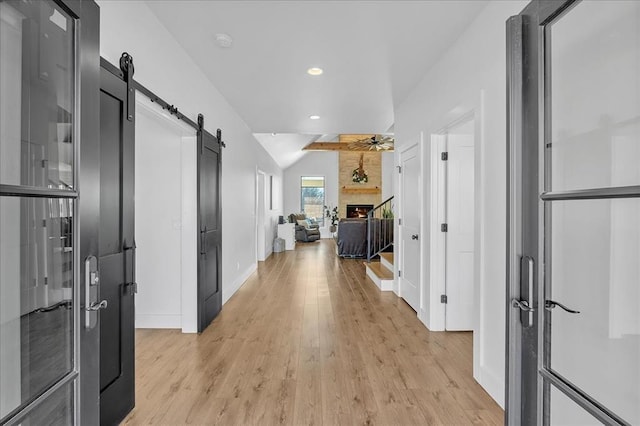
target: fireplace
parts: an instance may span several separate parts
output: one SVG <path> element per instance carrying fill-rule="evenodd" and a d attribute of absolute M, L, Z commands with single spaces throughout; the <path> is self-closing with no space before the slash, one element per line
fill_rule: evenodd
<path fill-rule="evenodd" d="M 369 211 L 373 209 L 374 206 L 372 204 L 364 205 L 348 204 L 346 208 L 346 218 L 366 218 Z"/>

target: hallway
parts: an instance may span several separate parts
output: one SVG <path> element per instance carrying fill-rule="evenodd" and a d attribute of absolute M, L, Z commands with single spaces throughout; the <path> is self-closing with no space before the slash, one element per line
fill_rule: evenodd
<path fill-rule="evenodd" d="M 360 424 L 399 425 L 454 424 L 503 424 L 503 411 L 472 378 L 472 333 L 430 333 L 419 321 L 409 306 L 391 292 L 382 293 L 366 278 L 362 261 L 338 259 L 333 240 L 321 240 L 316 243 L 298 244 L 296 250 L 272 254 L 224 306 L 222 312 L 202 335 L 183 334 L 178 330 L 136 330 L 136 405 L 123 424 L 180 424 L 263 425 L 278 424 L 351 425 Z"/>

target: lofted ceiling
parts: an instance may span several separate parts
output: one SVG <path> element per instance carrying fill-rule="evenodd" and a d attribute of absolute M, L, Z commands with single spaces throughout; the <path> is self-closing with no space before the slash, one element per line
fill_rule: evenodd
<path fill-rule="evenodd" d="M 253 133 L 258 142 L 269 152 L 280 167 L 285 169 L 296 162 L 308 152 L 302 149 L 313 142 L 336 141 L 339 135 L 334 134 L 319 135 L 309 134 L 297 134 Z"/>
<path fill-rule="evenodd" d="M 311 143 L 324 134 L 353 133 L 386 133 L 394 123 L 394 106 L 400 104 L 431 67 L 474 19 L 486 4 L 487 0 L 372 1 L 237 1 L 147 0 L 146 3 L 249 126 L 261 143 L 279 164 L 290 165 L 302 155 L 298 147 L 306 140 Z M 229 34 L 233 40 L 232 47 L 222 48 L 216 44 L 215 37 L 219 33 Z M 321 67 L 325 72 L 317 78 L 306 74 L 309 67 Z M 310 115 L 320 115 L 320 120 L 310 120 Z"/>

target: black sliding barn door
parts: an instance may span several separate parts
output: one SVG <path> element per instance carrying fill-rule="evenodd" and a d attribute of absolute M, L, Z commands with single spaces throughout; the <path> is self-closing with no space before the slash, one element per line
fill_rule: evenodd
<path fill-rule="evenodd" d="M 220 312 L 222 304 L 221 277 L 221 204 L 220 200 L 221 162 L 220 136 L 216 137 L 203 130 L 201 125 L 201 129 L 198 133 L 198 208 L 199 212 L 198 223 L 200 232 L 199 245 L 198 280 L 198 331 L 202 332 Z"/>
<path fill-rule="evenodd" d="M 121 75 L 117 75 L 103 67 L 101 71 L 100 109 L 101 113 L 100 138 L 100 228 L 99 241 L 100 299 L 108 302 L 107 308 L 102 310 L 100 324 L 100 425 L 118 424 L 134 406 L 134 304 L 135 282 L 134 203 L 134 111 L 127 112 L 127 86 Z"/>

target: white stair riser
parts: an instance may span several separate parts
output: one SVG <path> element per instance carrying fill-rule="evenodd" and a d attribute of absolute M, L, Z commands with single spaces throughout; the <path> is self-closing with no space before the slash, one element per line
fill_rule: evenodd
<path fill-rule="evenodd" d="M 368 277 L 372 280 L 381 291 L 392 291 L 393 289 L 394 280 L 384 279 L 379 278 L 367 265 L 366 268 L 366 273 Z"/>
<path fill-rule="evenodd" d="M 380 259 L 380 261 L 381 265 L 392 271 L 394 270 L 394 265 L 388 261 L 388 260 L 381 256 Z"/>

